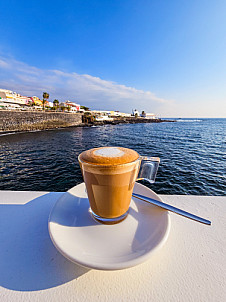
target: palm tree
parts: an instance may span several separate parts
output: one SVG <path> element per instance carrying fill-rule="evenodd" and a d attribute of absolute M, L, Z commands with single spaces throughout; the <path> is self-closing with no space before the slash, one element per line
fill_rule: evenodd
<path fill-rule="evenodd" d="M 59 102 L 56 98 L 53 102 L 54 106 L 58 109 L 59 107 Z"/>
<path fill-rule="evenodd" d="M 45 108 L 45 104 L 48 98 L 49 98 L 49 94 L 47 92 L 43 92 L 43 102 L 42 100 L 43 106 L 43 111 Z"/>
<path fill-rule="evenodd" d="M 65 106 L 61 106 L 61 111 L 63 111 L 64 112 L 66 108 Z"/>

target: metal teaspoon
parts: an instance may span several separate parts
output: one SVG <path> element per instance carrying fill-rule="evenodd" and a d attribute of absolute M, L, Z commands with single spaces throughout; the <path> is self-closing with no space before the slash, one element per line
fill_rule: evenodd
<path fill-rule="evenodd" d="M 204 224 L 211 225 L 211 221 L 205 219 L 195 215 L 187 212 L 178 208 L 172 206 L 157 200 L 144 196 L 139 194 L 133 193 L 132 196 L 149 203 L 153 204 L 162 208 L 180 215 L 185 217 L 199 222 Z"/>

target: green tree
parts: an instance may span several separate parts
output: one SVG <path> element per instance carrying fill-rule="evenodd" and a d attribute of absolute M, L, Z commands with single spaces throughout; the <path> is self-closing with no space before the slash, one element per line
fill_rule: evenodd
<path fill-rule="evenodd" d="M 54 106 L 56 109 L 59 108 L 59 102 L 56 98 L 53 102 Z"/>
<path fill-rule="evenodd" d="M 47 92 L 43 92 L 43 101 L 42 99 L 43 107 L 43 111 L 45 108 L 45 104 L 47 101 L 48 98 L 49 100 L 49 94 Z"/>
<path fill-rule="evenodd" d="M 92 112 L 86 112 L 82 115 L 82 119 L 83 123 L 87 124 L 90 123 L 94 122 L 95 118 L 91 113 Z"/>
<path fill-rule="evenodd" d="M 84 106 L 80 106 L 80 109 L 84 109 L 85 111 L 89 111 L 90 109 L 88 107 Z"/>

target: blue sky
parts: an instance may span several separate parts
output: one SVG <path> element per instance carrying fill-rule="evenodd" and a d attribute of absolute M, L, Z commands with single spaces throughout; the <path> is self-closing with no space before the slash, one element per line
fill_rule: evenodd
<path fill-rule="evenodd" d="M 0 32 L 0 87 L 16 91 L 24 95 L 36 95 L 41 97 L 44 90 L 50 94 L 50 99 L 71 100 L 94 109 L 130 111 L 134 108 L 148 112 L 153 112 L 162 117 L 226 117 L 226 2 L 222 0 L 210 1 L 195 0 L 185 1 L 142 1 L 116 1 L 84 1 L 69 0 L 61 1 L 23 1 L 9 0 L 0 2 L 1 19 Z"/>

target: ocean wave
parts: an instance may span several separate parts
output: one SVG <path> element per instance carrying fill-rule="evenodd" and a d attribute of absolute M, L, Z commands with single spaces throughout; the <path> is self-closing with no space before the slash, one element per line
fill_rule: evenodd
<path fill-rule="evenodd" d="M 179 119 L 175 121 L 180 122 L 200 122 L 203 120 L 195 119 L 189 120 L 183 119 Z"/>
<path fill-rule="evenodd" d="M 10 132 L 6 133 L 2 133 L 1 132 L 0 137 L 2 136 L 11 135 L 18 133 L 19 132 Z"/>

